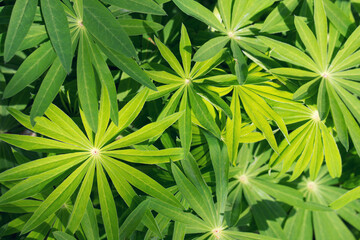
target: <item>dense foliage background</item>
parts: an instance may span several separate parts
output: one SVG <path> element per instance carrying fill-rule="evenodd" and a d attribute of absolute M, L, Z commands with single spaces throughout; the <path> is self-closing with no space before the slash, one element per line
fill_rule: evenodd
<path fill-rule="evenodd" d="M 360 238 L 360 71 L 360 0 L 205 0 L 0 0 L 0 191 L 0 239 L 51 239 L 62 240 L 85 239 L 196 239 L 227 240 L 231 239 L 348 240 Z"/>

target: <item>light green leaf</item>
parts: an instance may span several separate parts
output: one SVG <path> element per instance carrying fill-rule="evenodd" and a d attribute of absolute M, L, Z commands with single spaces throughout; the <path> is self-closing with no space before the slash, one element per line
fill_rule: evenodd
<path fill-rule="evenodd" d="M 182 58 L 182 63 L 184 70 L 185 74 L 185 78 L 186 76 L 188 79 L 190 72 L 191 68 L 191 64 L 192 48 L 190 40 L 185 26 L 183 25 L 182 24 L 181 33 L 180 43 L 179 46 L 180 54 Z"/>
<path fill-rule="evenodd" d="M 183 157 L 183 150 L 180 148 L 167 148 L 169 149 L 157 150 L 142 150 L 132 149 L 116 150 L 104 152 L 106 155 L 123 160 L 130 162 L 144 164 L 157 164 L 164 163 L 172 161 L 177 161 L 182 159 Z"/>
<path fill-rule="evenodd" d="M 39 207 L 34 213 L 31 218 L 30 218 L 22 229 L 22 233 L 26 233 L 32 230 L 38 226 L 51 215 L 55 213 L 71 196 L 77 188 L 82 180 L 87 170 L 88 170 L 90 161 L 86 161 L 79 167 L 68 177 L 53 191 Z"/>
<path fill-rule="evenodd" d="M 138 115 L 142 109 L 146 101 L 149 91 L 148 89 L 143 89 L 134 97 L 120 110 L 118 114 L 119 118 L 118 123 L 119 121 L 119 125 L 117 126 L 113 123 L 111 123 L 104 135 L 101 142 L 99 143 L 99 147 L 101 147 L 106 143 L 117 136 L 120 132 L 133 122 Z"/>
<path fill-rule="evenodd" d="M 323 4 L 323 0 L 315 0 L 314 3 L 314 16 L 316 35 L 321 56 L 321 63 L 320 61 L 321 68 L 325 70 L 325 68 L 328 62 L 328 57 L 330 58 L 331 56 L 327 56 L 328 36 L 328 30 L 327 19 L 324 6 Z"/>
<path fill-rule="evenodd" d="M 45 138 L 29 136 L 25 135 L 9 134 L 0 134 L 0 139 L 10 144 L 26 150 L 36 151 L 43 152 L 51 152 L 65 150 L 78 150 L 83 151 L 84 149 L 83 148 L 72 145 L 58 141 L 53 140 Z"/>
<path fill-rule="evenodd" d="M 35 175 L 40 174 L 64 165 L 68 163 L 72 162 L 76 160 L 84 160 L 89 157 L 87 153 L 80 152 L 78 153 L 73 153 L 57 155 L 47 157 L 25 163 L 13 168 L 9 169 L 5 171 L 0 174 L 0 182 L 8 181 L 12 181 L 19 180 L 30 177 Z"/>
<path fill-rule="evenodd" d="M 91 161 L 91 164 L 88 169 L 81 186 L 78 193 L 74 206 L 74 207 L 70 216 L 66 229 L 73 234 L 75 233 L 75 232 L 78 228 L 81 222 L 86 211 L 87 203 L 91 193 L 93 182 L 95 171 L 95 161 Z"/>
<path fill-rule="evenodd" d="M 111 158 L 106 158 L 105 164 L 109 166 L 107 167 L 115 170 L 119 173 L 131 184 L 142 191 L 167 203 L 174 207 L 174 206 L 179 207 L 183 207 L 180 203 L 168 190 L 163 187 L 157 182 L 145 174 L 138 170 L 130 166 L 119 161 L 115 160 Z"/>
<path fill-rule="evenodd" d="M 191 112 L 190 105 L 188 97 L 188 91 L 187 86 L 182 97 L 179 110 L 185 112 L 179 120 L 179 132 L 181 143 L 181 145 L 184 150 L 184 156 L 186 156 L 190 151 L 192 139 L 192 129 Z"/>
<path fill-rule="evenodd" d="M 345 206 L 351 202 L 355 200 L 360 198 L 360 186 L 358 187 L 353 189 L 347 192 L 337 199 L 330 204 L 330 207 L 336 210 L 343 208 Z"/>
<path fill-rule="evenodd" d="M 164 131 L 180 118 L 183 113 L 176 113 L 163 119 L 159 121 L 146 125 L 140 129 L 135 132 L 128 135 L 104 147 L 103 150 L 111 150 L 120 148 L 140 143 L 147 140 L 160 134 Z"/>
<path fill-rule="evenodd" d="M 112 192 L 100 162 L 97 162 L 96 166 L 97 182 L 99 195 L 99 199 L 101 211 L 102 218 L 105 226 L 106 238 L 109 240 L 118 240 L 119 234 L 119 228 L 118 219 L 115 202 Z"/>
<path fill-rule="evenodd" d="M 320 70 L 314 62 L 313 60 L 300 50 L 286 43 L 281 42 L 273 39 L 261 36 L 257 37 L 259 39 L 272 49 L 270 50 L 273 51 L 279 55 L 280 55 L 282 59 L 278 58 L 280 57 L 274 56 L 274 57 L 280 60 L 285 60 L 295 65 L 304 67 L 312 71 L 316 72 L 320 72 Z"/>
<path fill-rule="evenodd" d="M 185 78 L 185 74 L 183 69 L 179 62 L 169 48 L 164 45 L 159 39 L 155 37 L 155 42 L 160 52 L 163 57 L 171 67 L 180 77 Z"/>
<path fill-rule="evenodd" d="M 351 21 L 347 15 L 337 6 L 332 2 L 329 0 L 323 0 L 324 5 L 326 13 L 327 16 L 334 25 L 339 32 L 344 36 L 348 36 L 349 30 L 353 30 L 352 22 Z"/>
<path fill-rule="evenodd" d="M 310 55 L 317 65 L 322 67 L 319 69 L 324 69 L 322 58 L 322 53 L 319 46 L 318 42 L 315 37 L 313 33 L 307 25 L 304 19 L 295 16 L 295 21 L 294 21 L 297 32 L 299 35 L 301 39 Z"/>
<path fill-rule="evenodd" d="M 325 156 L 326 164 L 328 168 L 330 174 L 333 178 L 336 177 L 340 177 L 342 171 L 341 156 L 340 154 L 334 138 L 326 127 L 325 125 L 321 124 L 321 128 L 323 143 Z"/>

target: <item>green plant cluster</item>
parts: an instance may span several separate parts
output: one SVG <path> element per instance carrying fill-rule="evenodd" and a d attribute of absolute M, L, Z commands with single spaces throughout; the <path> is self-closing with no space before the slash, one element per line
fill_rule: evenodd
<path fill-rule="evenodd" d="M 5 240 L 18 239 L 80 240 L 117 239 L 145 240 L 165 239 L 230 240 L 354 240 L 360 238 L 360 20 L 360 0 L 354 0 L 30 0 L 0 0 L 0 238 Z"/>

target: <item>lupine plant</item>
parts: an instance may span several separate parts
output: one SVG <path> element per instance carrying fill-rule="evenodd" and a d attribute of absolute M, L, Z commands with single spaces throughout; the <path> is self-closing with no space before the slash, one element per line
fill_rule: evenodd
<path fill-rule="evenodd" d="M 102 239 L 117 240 L 195 239 L 200 240 L 354 240 L 360 238 L 360 135 L 360 0 L 55 0 L 0 0 L 0 239 L 98 240 Z"/>

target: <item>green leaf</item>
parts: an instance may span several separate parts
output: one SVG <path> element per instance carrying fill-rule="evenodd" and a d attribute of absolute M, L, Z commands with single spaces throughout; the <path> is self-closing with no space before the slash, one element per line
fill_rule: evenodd
<path fill-rule="evenodd" d="M 88 170 L 90 161 L 86 161 L 79 167 L 68 177 L 53 191 L 39 207 L 30 218 L 22 229 L 22 233 L 26 233 L 32 230 L 38 226 L 51 215 L 57 211 L 71 196 L 77 188 L 82 180 L 87 170 Z"/>
<path fill-rule="evenodd" d="M 125 32 L 130 36 L 136 36 L 144 34 L 147 34 L 160 31 L 164 27 L 161 24 L 151 21 L 136 19 L 119 19 L 119 23 Z"/>
<path fill-rule="evenodd" d="M 193 58 L 194 61 L 198 62 L 202 62 L 209 59 L 213 57 L 223 49 L 224 47 L 229 41 L 230 40 L 228 36 L 221 36 L 210 39 L 209 41 L 208 41 L 198 49 Z"/>
<path fill-rule="evenodd" d="M 57 232 L 53 232 L 54 237 L 55 235 L 56 240 L 77 240 L 74 237 L 64 232 L 56 231 Z"/>
<path fill-rule="evenodd" d="M 317 65 L 321 66 L 321 69 L 324 69 L 322 58 L 322 54 L 320 50 L 318 42 L 315 37 L 313 33 L 307 25 L 304 19 L 295 16 L 295 21 L 294 21 L 297 32 L 299 35 L 306 48 L 310 55 Z"/>
<path fill-rule="evenodd" d="M 285 224 L 284 230 L 287 235 L 289 239 L 293 239 L 302 240 L 311 239 L 313 236 L 313 227 L 312 222 L 311 211 L 303 209 L 293 209 L 290 214 L 290 216 L 287 220 Z"/>
<path fill-rule="evenodd" d="M 219 218 L 219 223 L 223 221 L 223 216 L 225 215 L 225 211 L 227 200 L 228 191 L 229 165 L 229 160 L 227 150 L 224 144 L 217 139 L 210 135 L 205 133 L 205 136 L 209 145 L 209 149 L 210 155 L 211 160 L 215 174 L 216 190 L 217 207 L 217 211 Z"/>
<path fill-rule="evenodd" d="M 104 46 L 99 42 L 98 43 L 98 44 L 101 50 L 105 53 L 112 63 L 116 65 L 116 66 L 127 74 L 136 81 L 152 90 L 157 90 L 155 86 L 151 81 L 148 76 L 138 65 L 134 60 L 130 58 L 123 55 L 122 53 L 114 51 Z"/>
<path fill-rule="evenodd" d="M 270 236 L 261 235 L 253 233 L 241 232 L 230 231 L 226 231 L 225 234 L 226 236 L 233 237 L 235 239 L 253 240 L 275 240 L 279 238 L 268 237 Z"/>
<path fill-rule="evenodd" d="M 137 227 L 141 222 L 149 206 L 149 202 L 148 201 L 144 201 L 138 205 L 125 220 L 124 222 L 121 226 L 119 230 L 120 234 L 120 239 L 128 239 L 129 236 L 134 232 Z"/>
<path fill-rule="evenodd" d="M 53 183 L 53 180 L 60 176 L 63 173 L 72 167 L 84 161 L 84 160 L 88 158 L 87 156 L 85 157 L 80 157 L 73 159 L 68 159 L 68 162 L 60 166 L 39 174 L 30 177 L 22 181 L 17 184 L 4 194 L 0 198 L 0 204 L 12 202 L 30 197 L 40 192 L 51 183 Z"/>
<path fill-rule="evenodd" d="M 202 232 L 207 232 L 212 230 L 211 227 L 196 216 L 190 213 L 183 212 L 181 208 L 175 207 L 172 205 L 158 199 L 150 199 L 150 202 L 149 207 L 157 212 L 162 214 L 169 218 L 175 220 L 173 221 L 184 223 L 185 225 L 194 226 L 200 230 L 204 231 Z"/>
<path fill-rule="evenodd" d="M 82 30 L 80 37 L 78 52 L 77 67 L 77 73 L 78 75 L 77 80 L 78 94 L 80 102 L 82 109 L 91 128 L 95 133 L 97 132 L 98 122 L 98 98 L 96 88 L 96 82 L 94 73 L 93 68 L 91 62 L 91 56 L 88 43 L 85 38 L 86 33 Z"/>
<path fill-rule="evenodd" d="M 89 199 L 86 206 L 86 210 L 83 218 L 81 224 L 81 226 L 87 239 L 92 240 L 98 240 L 99 238 L 99 231 L 94 208 L 93 208 L 91 200 Z"/>
<path fill-rule="evenodd" d="M 166 15 L 166 12 L 157 4 L 152 0 L 104 0 L 103 2 L 125 9 L 136 12 L 151 14 L 158 15 Z"/>
<path fill-rule="evenodd" d="M 212 12 L 203 6 L 199 3 L 193 0 L 173 0 L 176 5 L 184 12 L 189 15 L 205 23 L 206 24 L 211 26 L 220 31 L 225 32 L 226 32 L 225 28 L 222 25 Z"/>
<path fill-rule="evenodd" d="M 97 162 L 96 167 L 97 180 L 101 213 L 105 228 L 106 238 L 110 240 L 117 240 L 119 236 L 119 228 L 118 219 L 115 202 L 112 192 L 100 162 Z"/>
<path fill-rule="evenodd" d="M 68 115 L 67 115 L 60 109 L 56 106 L 52 104 L 48 108 L 45 113 L 46 116 L 59 127 L 70 136 L 72 136 L 76 141 L 81 142 L 84 144 L 86 144 L 91 147 L 89 141 L 84 134 L 80 129 Z"/>
<path fill-rule="evenodd" d="M 192 48 L 190 40 L 185 26 L 183 25 L 182 24 L 181 33 L 180 43 L 179 46 L 180 54 L 182 58 L 182 63 L 184 70 L 185 74 L 185 78 L 186 76 L 188 79 L 190 72 L 191 68 L 191 64 Z"/>
<path fill-rule="evenodd" d="M 60 1 L 40 0 L 42 13 L 50 40 L 55 51 L 60 60 L 61 64 L 63 65 L 66 72 L 68 73 L 71 71 L 72 57 L 72 49 L 70 31 L 66 15 L 62 5 Z"/>
<path fill-rule="evenodd" d="M 330 207 L 336 210 L 343 208 L 345 206 L 351 202 L 355 200 L 360 198 L 360 186 L 358 187 L 353 189 L 347 192 L 337 199 L 330 204 Z"/>
<path fill-rule="evenodd" d="M 192 129 L 191 112 L 190 105 L 188 97 L 188 92 L 187 88 L 186 88 L 181 100 L 179 111 L 184 111 L 184 113 L 179 120 L 179 134 L 181 142 L 181 145 L 184 150 L 184 156 L 186 156 L 190 151 L 192 139 Z"/>
<path fill-rule="evenodd" d="M 211 212 L 215 210 L 213 202 L 208 199 L 196 189 L 196 188 L 185 176 L 175 164 L 171 164 L 171 167 L 174 178 L 180 191 L 186 200 L 189 204 L 200 217 L 207 223 L 211 224 L 211 227 L 215 227 L 218 219 L 215 219 L 215 212 Z"/>
<path fill-rule="evenodd" d="M 102 140 L 99 144 L 99 147 L 101 147 L 106 143 L 117 136 L 120 132 L 131 124 L 135 119 L 138 115 L 142 109 L 146 101 L 149 92 L 148 89 L 143 89 L 134 97 L 120 110 L 118 114 L 119 118 L 118 123 L 119 121 L 119 125 L 117 126 L 113 123 L 111 123 L 107 130 L 102 138 Z"/>
<path fill-rule="evenodd" d="M 239 143 L 239 139 L 241 135 L 241 123 L 242 121 L 240 104 L 238 92 L 237 88 L 235 87 L 233 91 L 233 96 L 232 98 L 230 107 L 233 114 L 233 119 L 227 118 L 226 123 L 225 142 L 227 146 L 230 162 L 234 164 L 237 158 L 237 155 Z"/>
<path fill-rule="evenodd" d="M 315 0 L 314 3 L 314 17 L 316 34 L 319 48 L 320 49 L 321 59 L 322 60 L 320 64 L 322 69 L 326 69 L 325 68 L 328 62 L 328 58 L 331 58 L 331 56 L 327 56 L 328 36 L 328 30 L 327 19 L 324 6 L 322 0 Z"/>
<path fill-rule="evenodd" d="M 301 0 L 284 0 L 277 5 L 266 18 L 263 25 L 261 29 L 261 32 L 267 32 L 271 33 L 276 29 L 275 27 L 280 23 L 284 21 L 287 17 L 291 15 L 291 14 L 299 4 Z"/>
<path fill-rule="evenodd" d="M 37 79 L 45 72 L 55 59 L 56 55 L 53 50 L 50 42 L 46 42 L 28 56 L 21 65 L 9 82 L 6 87 L 3 94 L 3 98 L 8 98 L 13 96 L 18 93 L 26 87 L 31 83 Z"/>
<path fill-rule="evenodd" d="M 154 123 L 151 123 L 143 127 L 135 132 L 128 135 L 104 147 L 103 150 L 111 150 L 133 145 L 147 140 L 160 134 L 164 131 L 180 118 L 183 113 L 176 113 L 174 114 Z"/>
<path fill-rule="evenodd" d="M 180 77 L 185 78 L 185 74 L 183 69 L 179 62 L 169 48 L 164 45 L 159 39 L 155 37 L 155 42 L 160 52 L 163 57 L 171 67 Z"/>
<path fill-rule="evenodd" d="M 200 123 L 205 129 L 209 130 L 212 134 L 218 138 L 222 137 L 221 136 L 220 131 L 215 121 L 211 115 L 205 103 L 203 102 L 204 100 L 196 93 L 194 91 L 190 86 L 188 90 L 191 107 L 196 117 Z"/>
<path fill-rule="evenodd" d="M 31 121 L 34 122 L 35 117 L 42 116 L 51 103 L 55 98 L 61 87 L 67 75 L 65 70 L 62 65 L 59 57 L 57 57 L 48 71 L 44 79 L 43 80 L 38 92 L 35 98 L 30 114 Z M 72 53 L 75 51 L 78 40 L 78 31 L 73 35 L 72 42 L 72 49 L 73 49 Z"/>
<path fill-rule="evenodd" d="M 83 23 L 87 30 L 100 42 L 107 48 L 109 48 L 123 54 L 128 57 L 133 57 L 137 58 L 136 51 L 130 39 L 119 23 L 107 8 L 98 1 L 96 0 L 86 0 L 83 4 L 84 18 Z"/>
<path fill-rule="evenodd" d="M 224 22 L 225 27 L 230 30 L 231 26 L 231 18 L 232 2 L 234 1 L 230 0 L 219 0 L 218 3 L 219 10 L 221 14 L 221 16 Z"/>
<path fill-rule="evenodd" d="M 91 56 L 92 63 L 103 86 L 105 86 L 107 90 L 108 96 L 110 103 L 111 106 L 110 113 L 111 118 L 116 125 L 118 125 L 118 112 L 117 95 L 116 88 L 112 74 L 106 63 L 106 61 L 101 54 L 99 49 L 98 48 L 89 38 L 88 34 L 85 34 L 86 40 L 88 41 L 90 53 L 92 57 Z"/>
<path fill-rule="evenodd" d="M 4 50 L 4 58 L 5 62 L 10 61 L 23 42 L 33 22 L 35 16 L 37 4 L 37 0 L 20 0 L 15 2 L 11 15 L 9 25 L 6 36 Z"/>
<path fill-rule="evenodd" d="M 232 50 L 235 63 L 235 70 L 237 78 L 238 81 L 240 85 L 243 85 L 247 79 L 248 72 L 248 68 L 246 60 L 240 48 L 237 43 L 233 40 L 231 42 L 231 50 Z"/>

